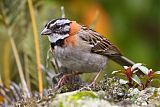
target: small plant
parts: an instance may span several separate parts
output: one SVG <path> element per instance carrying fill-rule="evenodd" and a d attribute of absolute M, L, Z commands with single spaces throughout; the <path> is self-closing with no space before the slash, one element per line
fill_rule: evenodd
<path fill-rule="evenodd" d="M 150 86 L 159 87 L 160 87 L 160 71 L 153 71 L 152 69 L 148 69 L 148 68 L 142 65 L 142 63 L 138 63 L 134 64 L 132 67 L 126 66 L 124 66 L 124 70 L 113 71 L 112 74 L 113 74 L 119 77 L 120 79 L 120 83 L 126 85 L 127 85 L 127 87 L 131 88 L 135 88 L 144 89 Z M 138 72 L 142 72 L 144 74 L 142 75 L 138 75 Z"/>

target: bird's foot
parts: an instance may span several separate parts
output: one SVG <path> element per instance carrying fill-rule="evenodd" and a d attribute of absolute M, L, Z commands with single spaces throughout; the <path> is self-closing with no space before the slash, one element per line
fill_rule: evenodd
<path fill-rule="evenodd" d="M 79 91 L 87 90 L 90 91 L 92 90 L 88 84 L 87 86 L 85 86 L 79 89 Z"/>
<path fill-rule="evenodd" d="M 62 86 L 63 86 L 67 77 L 67 73 L 66 75 L 63 75 L 58 82 L 58 84 L 54 87 L 54 91 L 56 91 Z"/>
<path fill-rule="evenodd" d="M 62 76 L 58 82 L 58 84 L 54 87 L 54 91 L 56 91 L 67 82 L 68 77 L 74 76 L 80 74 L 78 71 L 77 73 L 65 74 Z"/>

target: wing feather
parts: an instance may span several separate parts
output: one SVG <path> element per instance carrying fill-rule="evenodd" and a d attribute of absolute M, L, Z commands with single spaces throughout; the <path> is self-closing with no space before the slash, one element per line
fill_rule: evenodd
<path fill-rule="evenodd" d="M 82 34 L 80 34 L 80 38 L 85 41 L 89 43 L 88 44 L 92 45 L 91 52 L 94 53 L 100 54 L 106 56 L 112 56 L 110 57 L 117 55 L 121 55 L 120 51 L 117 49 L 119 48 L 117 48 L 105 38 L 99 34 L 95 31 L 84 26 L 83 25 L 81 32 L 78 32 Z"/>

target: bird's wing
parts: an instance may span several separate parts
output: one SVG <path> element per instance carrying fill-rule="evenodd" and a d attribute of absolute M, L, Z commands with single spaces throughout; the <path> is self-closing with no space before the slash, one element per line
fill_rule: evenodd
<path fill-rule="evenodd" d="M 92 48 L 91 47 L 91 52 L 94 53 L 100 54 L 106 56 L 110 57 L 114 56 L 121 55 L 120 51 L 111 43 L 105 38 L 100 35 L 100 34 L 93 30 L 88 28 L 88 27 L 83 26 L 81 29 L 80 34 L 81 32 L 80 37 L 81 39 L 87 42 L 89 43 L 87 44 L 90 44 Z"/>

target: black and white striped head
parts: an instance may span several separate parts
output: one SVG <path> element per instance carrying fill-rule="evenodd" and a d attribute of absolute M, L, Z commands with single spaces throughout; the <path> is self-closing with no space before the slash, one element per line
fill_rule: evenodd
<path fill-rule="evenodd" d="M 49 40 L 51 43 L 55 43 L 57 41 L 61 39 L 63 39 L 69 36 L 70 29 L 70 25 L 71 21 L 65 18 L 58 18 L 60 19 L 55 19 L 48 22 L 45 26 L 45 27 L 41 33 L 41 35 L 48 35 Z"/>

